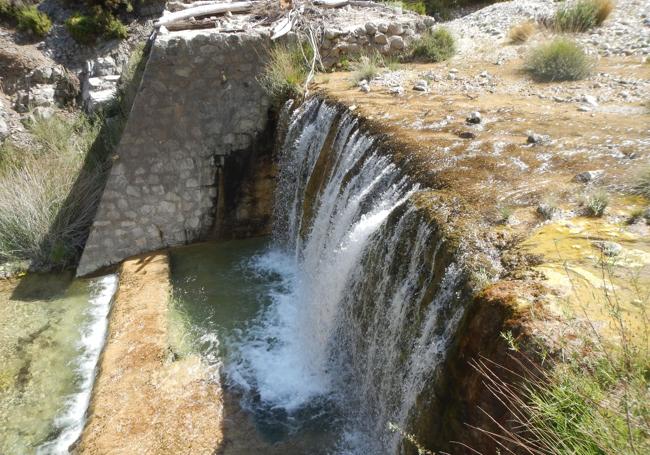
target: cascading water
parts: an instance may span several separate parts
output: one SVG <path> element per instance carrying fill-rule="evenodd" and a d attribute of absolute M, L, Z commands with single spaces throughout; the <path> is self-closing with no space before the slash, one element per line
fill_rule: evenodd
<path fill-rule="evenodd" d="M 226 364 L 228 380 L 247 391 L 251 391 L 259 405 L 293 414 L 319 401 L 333 401 L 347 416 L 345 437 L 338 446 L 343 453 L 397 453 L 401 437 L 388 431 L 389 422 L 406 431 L 416 413 L 417 399 L 435 374 L 463 312 L 460 289 L 463 281 L 460 269 L 448 256 L 442 257 L 440 235 L 427 217 L 410 200 L 419 189 L 358 125 L 356 119 L 326 103 L 312 98 L 292 113 L 281 154 L 272 249 L 254 259 L 251 267 L 261 274 L 280 276 L 280 284 L 270 293 L 271 303 L 232 345 L 236 352 Z"/>

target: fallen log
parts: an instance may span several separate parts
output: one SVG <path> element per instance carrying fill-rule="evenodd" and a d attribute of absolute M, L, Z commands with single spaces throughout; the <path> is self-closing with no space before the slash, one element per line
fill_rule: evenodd
<path fill-rule="evenodd" d="M 167 3 L 167 10 L 171 12 L 175 12 L 180 11 L 199 6 L 212 5 L 223 3 L 219 1 L 213 0 L 205 0 L 207 1 L 201 0 L 203 1 L 196 1 L 192 3 L 185 3 L 178 1 L 171 1 Z"/>
<path fill-rule="evenodd" d="M 192 17 L 198 17 L 202 16 L 227 13 L 228 12 L 246 12 L 252 9 L 254 2 L 250 1 L 242 1 L 244 2 L 223 3 L 204 5 L 194 7 L 164 15 L 159 20 L 154 23 L 154 27 L 166 26 L 170 24 L 188 19 Z"/>
<path fill-rule="evenodd" d="M 386 8 L 385 5 L 382 5 L 376 2 L 363 0 L 314 0 L 313 4 L 325 8 L 338 8 L 350 5 L 350 6 L 363 7 L 373 7 Z"/>

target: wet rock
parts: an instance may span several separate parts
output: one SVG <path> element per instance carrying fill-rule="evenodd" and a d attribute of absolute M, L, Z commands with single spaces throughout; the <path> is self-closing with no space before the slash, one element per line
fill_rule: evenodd
<path fill-rule="evenodd" d="M 527 139 L 527 143 L 536 145 L 545 144 L 551 142 L 550 137 L 549 135 L 545 135 L 534 133 L 529 133 Z"/>
<path fill-rule="evenodd" d="M 583 183 L 587 183 L 595 180 L 599 178 L 604 174 L 604 170 L 594 170 L 590 171 L 586 171 L 578 174 L 574 176 L 573 180 L 577 182 Z"/>
<path fill-rule="evenodd" d="M 466 118 L 466 122 L 470 124 L 480 124 L 482 120 L 482 118 L 481 114 L 477 111 L 474 112 L 473 112 Z"/>
<path fill-rule="evenodd" d="M 428 91 L 428 83 L 425 79 L 416 80 L 413 90 L 424 92 Z"/>

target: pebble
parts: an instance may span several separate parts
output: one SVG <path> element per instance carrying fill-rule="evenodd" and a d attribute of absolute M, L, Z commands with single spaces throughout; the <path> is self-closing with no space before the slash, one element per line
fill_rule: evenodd
<path fill-rule="evenodd" d="M 481 123 L 482 119 L 481 115 L 478 111 L 474 111 L 476 112 L 472 112 L 466 119 L 466 122 L 470 124 L 477 124 Z"/>
<path fill-rule="evenodd" d="M 413 88 L 413 90 L 417 91 L 426 92 L 428 89 L 428 82 L 423 79 L 419 79 L 421 80 L 417 80 Z"/>

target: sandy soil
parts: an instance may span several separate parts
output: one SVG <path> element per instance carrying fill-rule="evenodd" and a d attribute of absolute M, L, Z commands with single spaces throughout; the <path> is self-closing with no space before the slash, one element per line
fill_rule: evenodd
<path fill-rule="evenodd" d="M 95 385 L 89 419 L 76 452 L 82 454 L 212 454 L 219 446 L 222 439 L 222 420 L 223 408 L 221 390 L 218 384 L 212 381 L 210 372 L 197 357 L 173 361 L 168 345 L 168 299 L 170 291 L 168 254 L 157 252 L 124 261 L 120 271 L 119 289 L 111 312 L 108 341 L 100 363 L 100 373 Z"/>

